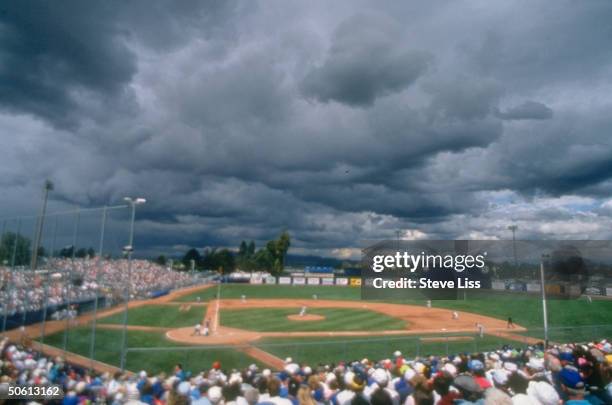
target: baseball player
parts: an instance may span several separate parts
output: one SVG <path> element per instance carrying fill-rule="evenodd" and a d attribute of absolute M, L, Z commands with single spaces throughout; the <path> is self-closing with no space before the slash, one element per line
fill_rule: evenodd
<path fill-rule="evenodd" d="M 484 325 L 483 325 L 480 323 L 476 323 L 476 327 L 478 331 L 480 338 L 483 338 L 484 336 Z"/>
<path fill-rule="evenodd" d="M 205 321 L 204 332 L 204 336 L 209 336 L 210 330 L 210 319 L 206 319 Z"/>

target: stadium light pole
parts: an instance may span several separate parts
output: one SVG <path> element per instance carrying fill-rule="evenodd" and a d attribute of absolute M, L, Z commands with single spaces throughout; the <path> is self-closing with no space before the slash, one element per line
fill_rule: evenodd
<path fill-rule="evenodd" d="M 135 198 L 125 197 L 124 199 L 129 205 L 131 209 L 130 231 L 129 236 L 129 244 L 124 248 L 124 252 L 126 252 L 128 260 L 128 267 L 127 280 L 125 288 L 125 302 L 122 333 L 122 340 L 121 351 L 120 368 L 122 372 L 125 370 L 126 354 L 127 323 L 128 321 L 128 306 L 130 295 L 131 266 L 133 247 L 134 227 L 136 206 L 142 204 L 146 203 L 146 199 L 142 198 Z"/>
<path fill-rule="evenodd" d="M 542 303 L 544 330 L 544 340 L 545 348 L 548 347 L 548 330 L 547 307 L 546 297 L 545 280 L 545 260 L 551 257 L 547 254 L 543 254 L 541 260 L 540 267 L 541 289 Z"/>
<path fill-rule="evenodd" d="M 508 225 L 508 229 L 512 231 L 513 252 L 515 268 L 518 267 L 517 253 L 516 248 L 516 241 L 515 234 L 518 227 L 518 226 L 514 224 L 509 226 Z"/>
<path fill-rule="evenodd" d="M 46 180 L 43 187 L 43 199 L 41 209 L 41 213 L 38 219 L 38 224 L 36 232 L 32 255 L 31 266 L 31 270 L 36 270 L 37 267 L 38 251 L 41 240 L 45 218 L 48 198 L 48 193 L 54 189 L 54 185 L 50 180 Z"/>

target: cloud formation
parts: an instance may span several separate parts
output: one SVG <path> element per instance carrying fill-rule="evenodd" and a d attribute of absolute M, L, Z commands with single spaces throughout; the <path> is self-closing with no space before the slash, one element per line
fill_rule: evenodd
<path fill-rule="evenodd" d="M 357 1 L 291 3 L 280 1 L 171 2 L 166 0 L 92 3 L 66 1 L 52 7 L 44 1 L 0 5 L 0 135 L 4 158 L 0 161 L 1 211 L 5 216 L 36 214 L 43 180 L 48 177 L 55 181 L 50 210 L 118 203 L 126 195 L 145 195 L 149 203 L 139 209 L 138 239 L 147 252 L 169 251 L 182 246 L 235 246 L 244 237 L 261 243 L 286 228 L 293 234 L 296 252 L 351 256 L 364 240 L 393 237 L 397 229 L 405 230 L 405 238 L 508 237 L 507 223 L 519 223 L 519 237 L 610 237 L 609 195 L 612 190 L 611 97 L 612 52 L 607 44 L 612 7 L 608 2 L 566 3 L 552 11 L 546 2 L 521 2 L 504 5 L 475 1 L 457 1 L 441 7 L 387 0 L 376 5 Z M 126 219 L 117 218 L 118 228 Z"/>

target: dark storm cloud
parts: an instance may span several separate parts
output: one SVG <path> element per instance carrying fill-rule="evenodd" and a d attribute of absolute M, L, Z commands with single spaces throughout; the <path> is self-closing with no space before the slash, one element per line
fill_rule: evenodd
<path fill-rule="evenodd" d="M 370 106 L 378 97 L 398 92 L 406 88 L 424 73 L 431 58 L 428 53 L 407 48 L 404 44 L 405 39 L 397 23 L 390 18 L 379 14 L 361 14 L 350 18 L 339 25 L 334 34 L 329 52 L 321 66 L 314 67 L 306 76 L 302 83 L 302 90 L 305 96 L 310 97 L 322 102 L 335 101 L 355 106 Z"/>
<path fill-rule="evenodd" d="M 26 1 L 22 2 L 5 2 L 0 8 L 0 34 L 2 45 L 0 56 L 0 104 L 11 111 L 32 113 L 59 125 L 71 124 L 76 119 L 71 112 L 79 106 L 74 96 L 74 92 L 91 91 L 101 96 L 112 96 L 120 92 L 123 86 L 129 82 L 136 70 L 135 56 L 123 42 L 117 40 L 120 28 L 115 24 L 111 5 L 107 3 Z"/>
<path fill-rule="evenodd" d="M 91 2 L 75 1 L 50 2 L 35 0 L 7 2 L 0 5 L 0 39 L 2 46 L 0 53 L 0 107 L 16 113 L 30 113 L 63 127 L 76 125 L 83 117 L 83 105 L 92 93 L 98 100 L 115 103 L 130 91 L 128 86 L 137 70 L 137 58 L 129 43 L 131 39 L 140 40 L 145 45 L 165 49 L 184 38 L 185 31 L 189 24 L 214 26 L 214 17 L 228 17 L 231 2 L 225 2 L 228 7 L 214 6 L 203 10 L 201 2 L 193 1 L 177 3 L 162 0 L 148 1 L 121 1 Z"/>
<path fill-rule="evenodd" d="M 498 112 L 497 116 L 506 120 L 518 120 L 533 119 L 540 120 L 553 118 L 553 110 L 541 103 L 533 101 L 527 101 L 523 103 L 507 109 L 507 110 Z"/>
<path fill-rule="evenodd" d="M 56 182 L 51 210 L 119 203 L 125 195 L 146 197 L 149 202 L 138 210 L 140 250 L 154 251 L 194 245 L 236 246 L 240 239 L 254 239 L 260 245 L 286 228 L 293 234 L 295 250 L 343 256 L 358 253 L 359 240 L 395 237 L 396 229 L 407 229 L 405 237 L 507 238 L 507 223 L 515 220 L 526 237 L 569 235 L 580 237 L 610 237 L 609 196 L 612 191 L 611 106 L 609 22 L 612 17 L 609 2 L 563 2 L 552 10 L 545 1 L 503 5 L 476 1 L 453 2 L 441 7 L 394 2 L 310 2 L 176 2 L 159 0 L 143 2 L 24 2 L 0 5 L 0 137 L 4 151 L 0 167 L 0 183 L 3 187 L 2 212 L 10 214 L 37 212 L 41 181 L 48 176 Z"/>

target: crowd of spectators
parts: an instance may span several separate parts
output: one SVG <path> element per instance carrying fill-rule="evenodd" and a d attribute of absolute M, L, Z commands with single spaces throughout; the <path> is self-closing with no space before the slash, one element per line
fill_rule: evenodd
<path fill-rule="evenodd" d="M 169 374 L 150 375 L 144 371 L 134 374 L 95 374 L 70 366 L 60 358 L 50 359 L 4 340 L 1 344 L 1 382 L 11 382 L 37 384 L 54 383 L 63 385 L 65 396 L 61 403 L 68 405 L 92 403 L 127 404 L 262 405 L 418 405 L 484 404 L 489 405 L 578 405 L 612 404 L 612 345 L 607 341 L 579 344 L 554 345 L 545 350 L 540 346 L 531 346 L 519 350 L 508 347 L 488 352 L 439 357 L 433 356 L 406 359 L 398 350 L 387 359 L 373 361 L 366 359 L 329 364 L 309 365 L 286 358 L 284 369 L 275 372 L 252 365 L 243 370 L 225 370 L 218 361 L 200 372 L 190 373 L 177 364 Z"/>
<path fill-rule="evenodd" d="M 147 260 L 132 260 L 130 277 L 128 279 L 128 260 L 99 260 L 95 258 L 86 258 L 82 259 L 50 259 L 43 269 L 35 272 L 25 269 L 12 269 L 0 266 L 0 314 L 9 316 L 27 311 L 37 311 L 45 307 L 54 308 L 68 302 L 76 303 L 94 299 L 96 295 L 106 298 L 109 305 L 112 301 L 125 296 L 125 289 L 128 285 L 131 299 L 146 298 L 153 292 L 186 286 L 198 282 L 191 274 L 179 272 Z"/>

